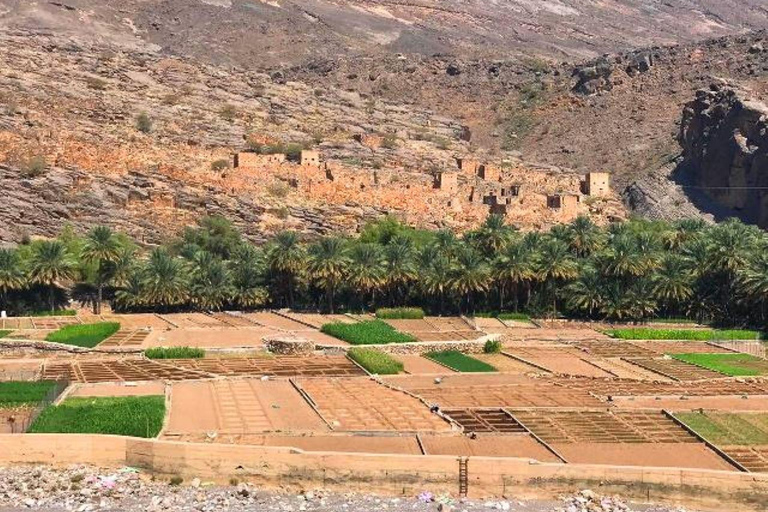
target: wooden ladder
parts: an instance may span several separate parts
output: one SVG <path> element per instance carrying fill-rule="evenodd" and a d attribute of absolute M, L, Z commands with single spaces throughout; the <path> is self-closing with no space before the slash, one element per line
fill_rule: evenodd
<path fill-rule="evenodd" d="M 467 498 L 468 488 L 468 457 L 459 457 L 459 497 L 463 498 Z"/>

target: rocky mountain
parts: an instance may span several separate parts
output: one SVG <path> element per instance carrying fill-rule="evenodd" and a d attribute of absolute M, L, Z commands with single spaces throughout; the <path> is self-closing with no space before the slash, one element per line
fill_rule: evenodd
<path fill-rule="evenodd" d="M 456 167 L 454 157 L 470 156 L 522 172 L 564 174 L 563 183 L 573 183 L 573 175 L 606 170 L 630 207 L 656 218 L 696 215 L 705 205 L 671 177 L 682 157 L 677 137 L 682 109 L 701 89 L 720 79 L 759 91 L 768 71 L 765 46 L 768 9 L 761 0 L 626 0 L 596 3 L 579 0 L 305 0 L 127 0 L 123 1 L 61 0 L 42 2 L 0 0 L 0 181 L 9 199 L 0 203 L 0 241 L 17 241 L 27 235 L 52 235 L 66 222 L 83 229 L 96 222 L 107 222 L 151 243 L 206 213 L 224 213 L 256 241 L 281 228 L 308 232 L 353 231 L 365 220 L 389 212 L 436 227 L 468 227 L 479 218 L 438 203 L 427 205 L 406 186 L 428 187 L 436 175 Z M 294 185 L 288 176 L 232 170 L 232 154 L 248 147 L 296 143 L 319 150 L 324 160 L 363 173 L 376 183 L 375 192 L 362 183 L 337 194 Z M 588 208 L 599 222 L 622 214 L 611 201 Z M 140 115 L 150 126 L 137 129 Z"/>

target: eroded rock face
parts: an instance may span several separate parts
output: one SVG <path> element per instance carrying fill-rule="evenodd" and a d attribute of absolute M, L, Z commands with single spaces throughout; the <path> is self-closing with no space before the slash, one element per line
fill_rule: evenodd
<path fill-rule="evenodd" d="M 745 221 L 755 223 L 762 227 L 768 227 L 768 105 L 750 98 L 748 93 L 722 84 L 713 84 L 708 90 L 698 90 L 695 100 L 686 105 L 683 114 L 679 136 L 679 142 L 683 149 L 684 165 L 694 187 L 719 204 L 734 211 Z"/>

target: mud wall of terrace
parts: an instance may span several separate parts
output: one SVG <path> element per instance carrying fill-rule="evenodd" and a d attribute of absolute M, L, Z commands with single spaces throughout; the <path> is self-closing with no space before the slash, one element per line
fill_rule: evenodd
<path fill-rule="evenodd" d="M 0 465 L 17 464 L 37 464 L 64 465 L 82 463 L 108 468 L 129 465 L 162 476 L 179 475 L 187 479 L 197 477 L 224 483 L 233 477 L 270 487 L 305 489 L 309 487 L 380 494 L 413 496 L 424 490 L 457 496 L 459 483 L 459 466 L 457 457 L 325 452 L 306 452 L 291 448 L 212 444 L 197 444 L 132 438 L 115 436 L 40 434 L 0 434 Z M 525 459 L 470 457 L 468 464 L 469 497 L 553 498 L 560 494 L 589 487 L 604 493 L 619 493 L 628 498 L 675 503 L 684 502 L 686 506 L 714 510 L 732 509 L 746 511 L 759 510 L 768 498 L 768 475 L 704 470 L 542 463 Z"/>

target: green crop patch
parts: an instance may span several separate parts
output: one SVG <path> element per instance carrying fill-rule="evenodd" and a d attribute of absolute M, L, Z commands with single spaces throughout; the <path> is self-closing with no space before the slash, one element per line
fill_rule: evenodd
<path fill-rule="evenodd" d="M 416 340 L 413 336 L 398 331 L 388 324 L 380 320 L 374 320 L 350 324 L 340 323 L 330 323 L 322 326 L 321 331 L 324 333 L 342 340 L 354 345 L 367 345 L 400 343 L 415 342 Z"/>
<path fill-rule="evenodd" d="M 47 341 L 82 347 L 90 348 L 94 347 L 117 332 L 120 328 L 120 324 L 115 322 L 102 322 L 102 323 L 70 325 L 61 328 L 45 337 Z"/>
<path fill-rule="evenodd" d="M 380 319 L 423 319 L 425 315 L 423 309 L 414 307 L 402 308 L 381 308 L 376 310 L 376 317 Z"/>
<path fill-rule="evenodd" d="M 188 347 L 170 347 L 166 348 L 162 347 L 158 347 L 145 350 L 144 355 L 150 359 L 197 359 L 205 357 L 205 350 L 200 348 Z"/>
<path fill-rule="evenodd" d="M 404 367 L 403 363 L 394 358 L 390 355 L 374 349 L 356 347 L 348 351 L 349 357 L 355 361 L 372 374 L 383 375 L 394 375 L 403 371 Z"/>
<path fill-rule="evenodd" d="M 751 330 L 724 330 L 702 329 L 672 329 L 650 328 L 627 328 L 625 329 L 616 329 L 606 330 L 605 334 L 615 338 L 633 340 L 664 340 L 705 341 L 728 340 L 756 340 L 762 338 L 762 332 Z"/>
<path fill-rule="evenodd" d="M 44 400 L 56 383 L 52 381 L 37 381 L 33 382 L 19 381 L 9 381 L 7 382 L 0 382 L 0 409 L 20 406 L 37 404 Z"/>
<path fill-rule="evenodd" d="M 498 370 L 491 365 L 457 351 L 443 351 L 439 352 L 431 352 L 424 355 L 426 357 L 442 364 L 459 372 L 477 373 L 490 372 L 495 372 Z"/>
<path fill-rule="evenodd" d="M 46 408 L 32 424 L 29 433 L 76 433 L 109 434 L 148 438 L 156 437 L 162 429 L 165 412 L 165 396 L 143 396 L 141 397 L 126 397 L 72 398 L 65 400 L 62 404 Z"/>
<path fill-rule="evenodd" d="M 768 445 L 768 413 L 740 413 L 690 412 L 688 413 L 676 413 L 675 416 L 706 439 L 716 445 Z"/>
<path fill-rule="evenodd" d="M 0 338 L 3 338 L 9 335 L 12 331 L 8 330 L 0 330 Z"/>
<path fill-rule="evenodd" d="M 28 314 L 27 316 L 34 317 L 72 317 L 78 315 L 76 310 L 67 309 L 61 310 L 49 310 L 35 311 Z"/>
<path fill-rule="evenodd" d="M 731 376 L 755 376 L 768 374 L 768 361 L 747 354 L 729 353 L 706 354 L 700 353 L 694 353 L 690 354 L 674 354 L 671 356 L 678 360 L 688 363 L 696 365 Z"/>

